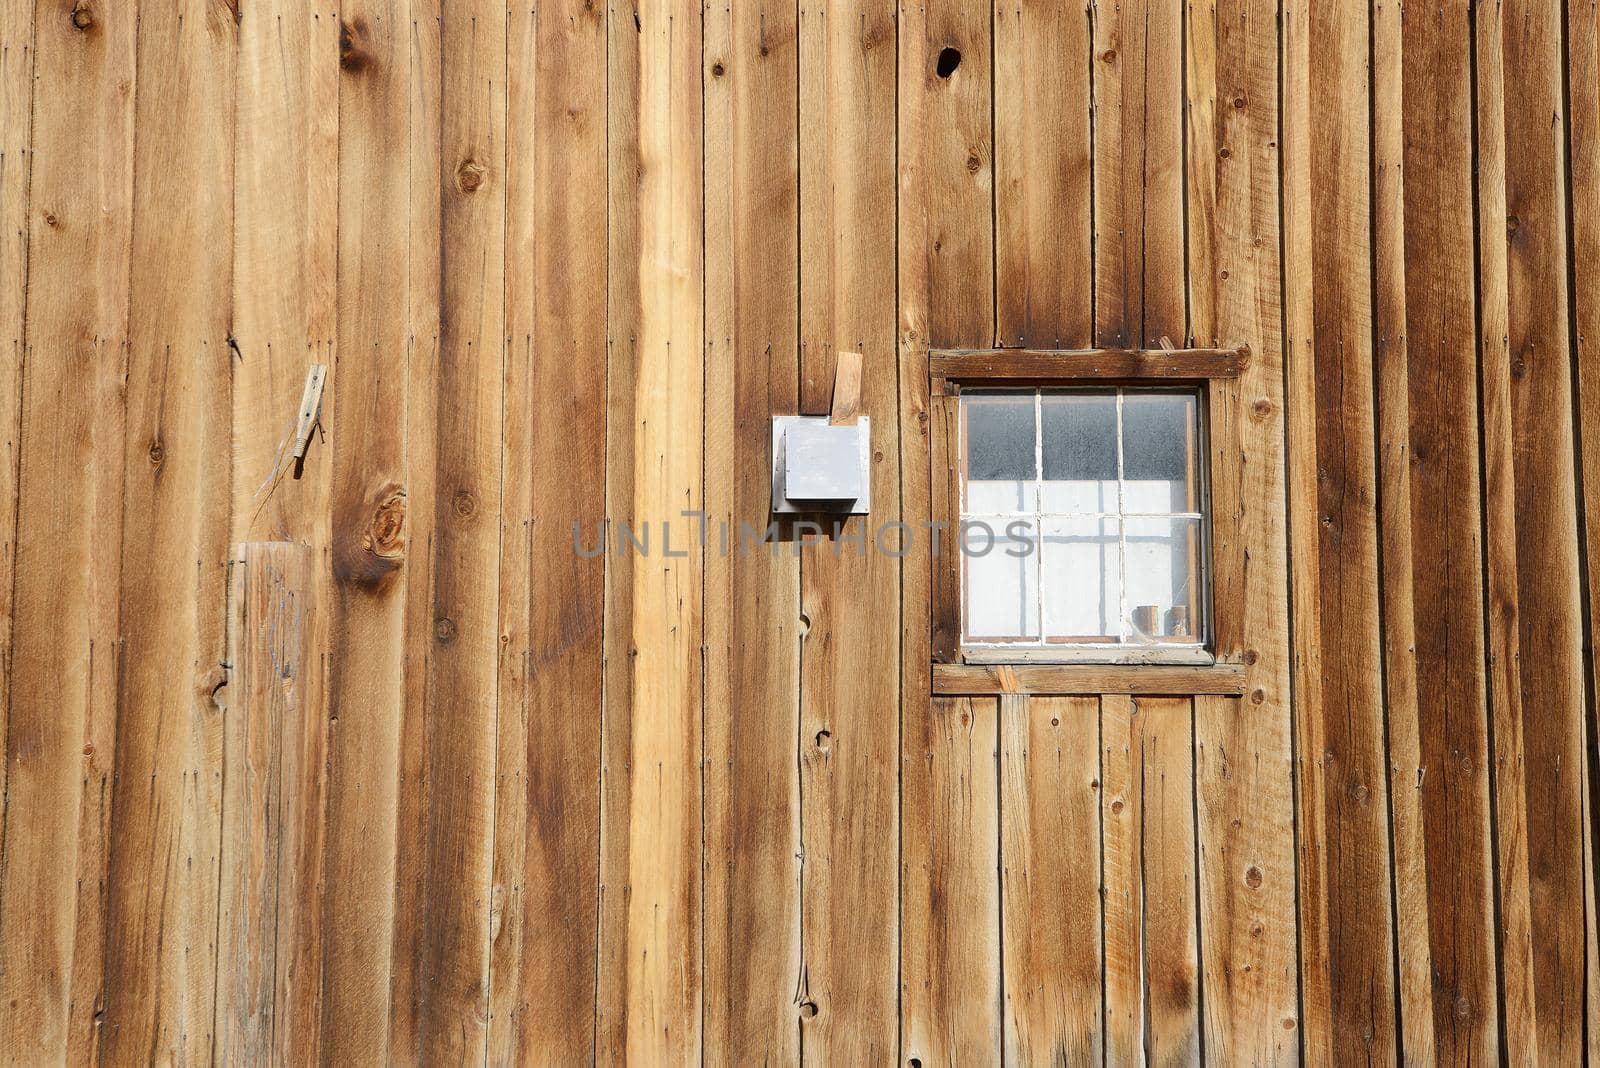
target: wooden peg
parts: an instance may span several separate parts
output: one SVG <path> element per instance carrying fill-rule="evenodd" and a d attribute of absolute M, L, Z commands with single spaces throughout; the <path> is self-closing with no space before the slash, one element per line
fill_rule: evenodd
<path fill-rule="evenodd" d="M 293 442 L 292 456 L 296 462 L 296 477 L 298 477 L 307 451 L 312 433 L 320 418 L 320 406 L 328 367 L 321 364 L 313 364 L 308 370 L 305 386 L 300 404 Z"/>
<path fill-rule="evenodd" d="M 840 352 L 837 358 L 830 421 L 833 425 L 855 425 L 858 419 L 861 397 L 862 365 L 862 354 L 857 352 Z"/>

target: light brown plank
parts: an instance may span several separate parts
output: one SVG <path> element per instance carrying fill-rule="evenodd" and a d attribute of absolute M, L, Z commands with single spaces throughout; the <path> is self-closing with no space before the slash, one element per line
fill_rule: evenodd
<path fill-rule="evenodd" d="M 1122 1064 L 1135 1064 L 1143 1062 L 1145 1025 L 1144 984 L 1144 898 L 1142 718 L 1137 704 L 1126 695 L 1108 694 L 1101 701 L 1100 725 L 1101 771 L 1104 786 L 1100 798 L 1102 832 L 1101 863 L 1103 890 L 1104 1021 L 1107 1061 Z"/>
<path fill-rule="evenodd" d="M 322 1051 L 335 1061 L 365 1054 L 390 1058 L 390 1003 L 395 904 L 400 738 L 404 675 L 404 608 L 411 561 L 428 552 L 412 538 L 412 515 L 427 505 L 408 499 L 406 384 L 400 357 L 408 352 L 406 297 L 409 261 L 408 8 L 401 0 L 355 0 L 341 8 L 339 97 L 338 328 L 334 394 L 324 411 L 332 460 L 331 486 L 333 586 L 330 613 L 328 844 L 325 868 Z"/>
<path fill-rule="evenodd" d="M 12 590 L 4 822 L 0 848 L 0 991 L 8 1010 L 0 1018 L 0 1041 L 19 1061 L 91 1061 L 100 1038 L 94 1015 L 104 1008 L 105 902 L 115 719 L 120 551 L 123 498 L 123 375 L 126 359 L 132 203 L 135 25 L 133 11 L 114 6 L 98 12 L 87 29 L 62 16 L 41 19 L 32 29 L 35 77 L 52 87 L 34 102 L 28 218 L 28 296 L 19 369 L 26 406 L 20 417 L 17 525 Z"/>
<path fill-rule="evenodd" d="M 1200 852 L 1200 924 L 1206 1059 L 1213 1062 L 1285 1063 L 1298 1057 L 1293 807 L 1290 769 L 1287 571 L 1285 531 L 1283 363 L 1278 252 L 1278 46 L 1275 10 L 1248 0 L 1230 0 L 1213 10 L 1197 5 L 1188 11 L 1190 308 L 1191 329 L 1196 344 L 1249 344 L 1252 362 L 1240 379 L 1238 495 L 1241 533 L 1250 561 L 1237 579 L 1248 690 L 1243 700 L 1208 696 L 1196 699 L 1196 774 Z"/>
<path fill-rule="evenodd" d="M 233 76 L 238 27 L 230 14 L 197 2 L 140 13 L 133 199 L 135 219 L 184 219 L 184 226 L 133 226 L 125 450 L 121 654 L 107 905 L 106 1004 L 101 1047 L 104 1059 L 204 1059 L 212 1048 L 223 716 L 213 697 L 225 655 L 225 591 L 229 520 L 217 503 L 230 499 L 228 376 L 232 241 Z"/>
<path fill-rule="evenodd" d="M 1308 1049 L 1323 1051 L 1333 1060 L 1393 1061 L 1398 1056 L 1389 832 L 1379 614 L 1373 366 L 1372 239 L 1369 228 L 1341 224 L 1350 217 L 1369 219 L 1372 208 L 1368 70 L 1370 34 L 1366 11 L 1326 5 L 1291 13 L 1291 57 L 1306 58 L 1309 90 L 1286 98 L 1285 122 L 1306 130 L 1308 157 L 1297 184 L 1284 189 L 1310 231 L 1288 262 L 1286 300 L 1310 305 L 1311 344 L 1290 346 L 1291 451 L 1314 457 L 1315 479 L 1291 482 L 1290 503 L 1297 534 L 1293 572 L 1296 647 L 1316 652 L 1298 665 L 1296 721 L 1299 805 L 1307 830 L 1299 839 L 1303 1005 Z"/>
<path fill-rule="evenodd" d="M 1104 1050 L 1101 985 L 1102 970 L 1100 890 L 1101 797 L 1098 700 L 1091 697 L 1028 697 L 1009 695 L 1000 698 L 1000 856 L 1004 975 L 1004 1051 L 1007 1064 L 1100 1062 Z"/>
<path fill-rule="evenodd" d="M 282 1009 L 305 1000 L 313 1004 L 318 971 L 311 971 L 312 999 L 298 990 L 309 978 L 294 959 L 304 918 L 299 902 L 314 899 L 320 824 L 302 816 L 321 792 L 321 766 L 305 757 L 322 753 L 325 716 L 307 698 L 308 667 L 320 655 L 313 644 L 315 557 L 309 546 L 287 542 L 252 542 L 235 546 L 230 564 L 228 681 L 222 759 L 220 878 L 216 975 L 216 1050 L 218 1059 L 231 1063 L 276 1061 L 296 1040 L 284 1033 L 296 1024 Z"/>
<path fill-rule="evenodd" d="M 1482 168 L 1485 155 L 1504 167 L 1504 212 L 1479 216 L 1485 261 L 1505 255 L 1504 327 L 1498 338 L 1487 332 L 1491 316 L 1499 318 L 1498 264 L 1487 267 L 1483 299 L 1485 336 L 1493 341 L 1483 354 L 1486 405 L 1494 397 L 1496 441 L 1485 443 L 1489 461 L 1490 656 L 1511 660 L 1522 702 L 1505 710 L 1523 718 L 1520 757 L 1524 782 L 1531 912 L 1533 1057 L 1548 1061 L 1569 1061 L 1581 1056 L 1584 1021 L 1585 917 L 1582 866 L 1584 730 L 1580 603 L 1569 348 L 1564 139 L 1560 6 L 1545 2 L 1507 13 L 1500 8 L 1477 12 L 1480 191 L 1495 178 Z M 1508 579 L 1515 584 L 1517 641 L 1511 656 L 1502 614 Z M 1507 1042 L 1514 1060 L 1526 1051 L 1507 1006 Z M 1521 894 L 1522 872 L 1506 869 L 1500 878 L 1503 894 Z M 1502 693 L 1496 695 L 1496 745 L 1500 746 Z M 1515 728 L 1503 733 L 1514 744 Z"/>
<path fill-rule="evenodd" d="M 684 1061 L 699 1059 L 701 1047 L 701 730 L 702 555 L 697 545 L 685 545 L 686 556 L 628 557 L 625 586 L 608 579 L 609 607 L 626 600 L 622 613 L 607 611 L 607 659 L 623 666 L 607 676 L 602 829 L 602 891 L 599 1060 Z M 680 512 L 702 510 L 703 349 L 701 49 L 697 7 L 682 0 L 652 0 L 635 9 L 612 8 L 609 18 L 611 189 L 610 306 L 612 310 L 609 420 L 621 422 L 608 474 L 613 520 L 685 523 Z M 615 777 L 628 777 L 615 795 L 610 784 Z"/>
<path fill-rule="evenodd" d="M 232 541 L 262 536 L 289 540 L 310 550 L 301 597 L 307 649 L 296 684 L 307 727 L 281 755 L 294 789 L 285 795 L 281 831 L 290 848 L 278 897 L 276 989 L 272 1006 L 272 1055 L 291 1062 L 316 1059 L 320 1034 L 322 951 L 321 882 L 325 847 L 327 738 L 326 652 L 328 640 L 331 451 L 322 433 L 313 434 L 305 461 L 297 473 L 288 450 L 308 365 L 335 366 L 337 257 L 339 20 L 331 11 L 308 12 L 276 1 L 252 6 L 239 21 L 239 63 L 234 106 L 236 123 L 233 273 L 233 472 Z M 334 385 L 325 379 L 324 410 L 332 412 Z"/>
<path fill-rule="evenodd" d="M 606 272 L 605 23 L 604 10 L 577 3 L 514 13 L 511 28 L 507 171 L 507 358 L 501 582 L 502 624 L 495 894 L 497 905 L 492 979 L 490 1060 L 500 1064 L 542 1055 L 574 1063 L 593 1056 L 594 1019 L 604 557 L 574 551 L 575 525 L 587 552 L 603 538 L 605 462 L 605 289 L 590 282 Z M 544 417 L 558 406 L 566 414 L 559 420 Z"/>
<path fill-rule="evenodd" d="M 1193 707 L 1188 699 L 1136 697 L 1140 723 L 1142 842 L 1144 885 L 1145 1006 L 1147 1063 L 1158 1065 L 1194 1064 L 1201 1056 L 1200 982 L 1196 898 L 1197 845 L 1194 816 Z"/>
<path fill-rule="evenodd" d="M 928 348 L 992 344 L 994 328 L 993 265 L 991 142 L 991 14 L 988 6 L 965 0 L 945 0 L 933 5 L 900 6 L 898 122 L 899 230 L 898 242 L 902 519 L 913 528 L 930 520 Z M 998 906 L 993 868 L 979 859 L 994 840 L 994 803 L 981 791 L 994 775 L 971 761 L 993 761 L 993 733 L 965 738 L 955 755 L 942 755 L 955 742 L 960 708 L 973 720 L 968 704 L 929 695 L 931 539 L 920 536 L 902 560 L 902 818 L 901 1059 L 937 1064 L 950 1058 L 995 1061 L 1001 1048 Z M 974 776 L 972 790 L 949 812 L 965 775 Z M 963 731 L 993 732 L 979 717 Z M 977 885 L 979 867 L 987 873 L 986 889 Z"/>
<path fill-rule="evenodd" d="M 6 355 L 0 362 L 0 577 L 0 664 L 11 664 L 14 589 L 10 577 L 15 574 L 23 368 L 26 351 L 26 320 L 32 129 L 34 97 L 34 9 L 30 0 L 8 0 L 0 6 L 0 25 L 7 27 L 0 45 L 0 278 L 0 351 Z M 0 747 L 6 734 L 11 675 L 9 669 L 0 684 Z M 0 793 L 3 797 L 8 763 L 0 758 Z"/>
<path fill-rule="evenodd" d="M 791 1063 L 799 1058 L 801 982 L 799 721 L 801 621 L 797 533 L 785 530 L 773 545 L 748 544 L 741 532 L 766 530 L 771 504 L 770 416 L 799 410 L 798 6 L 757 0 L 706 10 L 703 67 L 706 133 L 706 505 L 715 524 L 729 524 L 731 547 L 708 558 L 706 707 L 734 712 L 706 716 L 705 849 L 705 1037 L 707 1058 L 730 1063 Z M 695 524 L 680 520 L 686 539 Z"/>
<path fill-rule="evenodd" d="M 1091 343 L 1094 305 L 1091 148 L 1090 4 L 1037 0 L 1004 0 L 994 5 L 995 205 L 996 345 L 1046 349 L 1081 347 Z"/>
<path fill-rule="evenodd" d="M 934 698 L 929 716 L 907 723 L 903 742 L 902 801 L 905 830 L 902 865 L 902 1058 L 924 1064 L 993 1063 L 1001 1056 L 1001 1019 L 996 1010 L 1001 984 L 999 887 L 996 704 L 994 698 Z"/>
<path fill-rule="evenodd" d="M 824 1063 L 884 1063 L 897 1057 L 899 876 L 896 853 L 884 843 L 898 838 L 900 561 L 885 552 L 846 540 L 870 538 L 881 518 L 899 514 L 900 460 L 895 364 L 895 296 L 892 272 L 895 236 L 895 8 L 891 0 L 806 0 L 800 8 L 800 219 L 802 398 L 836 352 L 848 349 L 862 353 L 861 412 L 872 420 L 874 516 L 849 519 L 841 532 L 801 552 L 801 610 L 806 620 L 801 664 L 802 938 L 805 990 L 799 1010 L 804 1058 Z"/>

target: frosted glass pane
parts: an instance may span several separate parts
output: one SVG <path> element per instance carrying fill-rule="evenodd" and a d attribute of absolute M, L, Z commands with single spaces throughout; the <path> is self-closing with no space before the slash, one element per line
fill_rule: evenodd
<path fill-rule="evenodd" d="M 1203 640 L 1198 590 L 1200 539 L 1197 519 L 1158 519 L 1126 519 L 1127 599 L 1131 640 L 1140 643 L 1163 642 L 1199 642 Z"/>
<path fill-rule="evenodd" d="M 966 449 L 965 513 L 1033 511 L 1036 471 L 1035 398 L 1031 393 L 964 393 L 962 400 Z"/>
<path fill-rule="evenodd" d="M 1116 641 L 1121 631 L 1118 623 L 1121 558 L 1117 520 L 1080 518 L 1046 520 L 1044 528 L 1041 581 L 1044 587 L 1044 621 L 1048 642 Z"/>
<path fill-rule="evenodd" d="M 965 636 L 971 642 L 1037 640 L 1039 632 L 1038 603 L 1039 555 L 1033 521 L 997 518 L 986 520 L 971 520 L 963 525 L 963 571 L 966 587 L 964 602 L 966 607 Z"/>
<path fill-rule="evenodd" d="M 1167 393 L 1128 391 L 1123 398 L 1124 492 L 1123 511 L 1131 513 L 1166 512 L 1197 512 L 1199 508 L 1194 474 L 1197 448 L 1197 397 L 1191 393 Z"/>
<path fill-rule="evenodd" d="M 1097 393 L 1045 393 L 1042 399 L 1043 509 L 1048 512 L 1117 512 L 1116 401 L 1114 392 Z"/>

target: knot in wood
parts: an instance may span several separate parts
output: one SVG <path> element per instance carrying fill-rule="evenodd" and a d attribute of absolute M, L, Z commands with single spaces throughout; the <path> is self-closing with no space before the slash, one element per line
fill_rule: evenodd
<path fill-rule="evenodd" d="M 76 0 L 71 11 L 71 22 L 76 29 L 83 31 L 90 29 L 94 24 L 95 20 L 92 8 L 83 0 Z"/>
<path fill-rule="evenodd" d="M 468 157 L 458 165 L 456 172 L 456 186 L 461 193 L 469 195 L 476 192 L 483 185 L 488 173 L 487 168 L 482 164 Z"/>

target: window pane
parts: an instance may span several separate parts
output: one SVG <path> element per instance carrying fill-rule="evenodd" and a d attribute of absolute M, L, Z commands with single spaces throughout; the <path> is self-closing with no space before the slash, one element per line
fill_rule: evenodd
<path fill-rule="evenodd" d="M 1038 599 L 1039 558 L 1034 521 L 998 517 L 963 521 L 963 567 L 965 578 L 965 637 L 976 642 L 1028 640 L 1037 641 L 1039 632 Z"/>
<path fill-rule="evenodd" d="M 1042 399 L 1044 510 L 1050 512 L 1117 512 L 1116 401 L 1114 392 L 1098 393 L 1045 393 Z"/>
<path fill-rule="evenodd" d="M 1045 520 L 1043 554 L 1044 614 L 1046 637 L 1049 642 L 1108 642 L 1119 640 L 1119 588 L 1122 564 L 1116 519 L 1077 518 Z"/>
<path fill-rule="evenodd" d="M 1199 642 L 1204 639 L 1198 592 L 1200 540 L 1198 519 L 1137 518 L 1126 520 L 1127 574 L 1127 601 L 1131 641 L 1138 643 L 1165 642 Z"/>
<path fill-rule="evenodd" d="M 1169 512 L 1197 512 L 1199 507 L 1195 484 L 1197 397 L 1191 393 L 1164 393 L 1128 391 L 1123 400 L 1124 491 L 1123 511 L 1130 513 Z"/>
<path fill-rule="evenodd" d="M 1035 401 L 1032 392 L 963 394 L 962 401 L 967 457 L 966 499 L 964 511 L 968 513 L 1030 511 L 1034 508 L 1034 484 L 1036 464 Z"/>

